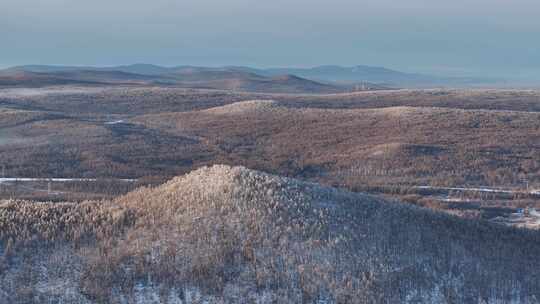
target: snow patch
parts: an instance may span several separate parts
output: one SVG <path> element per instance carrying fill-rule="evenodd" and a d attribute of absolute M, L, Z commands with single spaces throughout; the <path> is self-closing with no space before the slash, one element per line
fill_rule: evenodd
<path fill-rule="evenodd" d="M 0 178 L 0 183 L 11 182 L 67 182 L 71 181 L 88 182 L 95 182 L 99 180 L 100 179 L 90 178 Z M 116 181 L 131 182 L 135 182 L 138 180 L 136 179 L 114 179 Z"/>
<path fill-rule="evenodd" d="M 113 125 L 120 124 L 124 123 L 124 120 L 115 120 L 117 121 L 105 122 L 105 125 Z"/>
<path fill-rule="evenodd" d="M 209 113 L 222 115 L 223 114 L 239 114 L 249 112 L 266 112 L 271 111 L 279 107 L 278 102 L 273 100 L 251 100 L 247 101 L 237 102 L 222 106 L 218 107 L 211 108 L 203 111 Z"/>

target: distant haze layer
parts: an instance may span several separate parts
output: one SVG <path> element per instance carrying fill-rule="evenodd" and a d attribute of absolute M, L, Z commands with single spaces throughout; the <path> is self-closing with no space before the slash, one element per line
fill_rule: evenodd
<path fill-rule="evenodd" d="M 246 65 L 262 67 L 277 66 L 311 66 L 325 64 L 355 65 L 360 64 L 378 65 L 410 72 L 432 73 L 450 76 L 502 76 L 525 80 L 540 80 L 540 29 L 540 20 L 536 17 L 540 8 L 540 2 L 532 0 L 470 0 L 440 1 L 414 0 L 397 2 L 388 0 L 347 0 L 325 1 L 321 0 L 267 1 L 229 0 L 188 0 L 184 1 L 162 0 L 147 1 L 137 0 L 97 1 L 67 0 L 2 0 L 0 4 L 0 35 L 3 45 L 0 67 L 27 64 L 109 65 L 145 62 L 166 65 L 190 64 L 197 65 Z"/>

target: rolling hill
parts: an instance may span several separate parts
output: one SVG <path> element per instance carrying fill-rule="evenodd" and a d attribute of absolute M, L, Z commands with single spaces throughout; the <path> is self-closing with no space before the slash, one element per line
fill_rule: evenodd
<path fill-rule="evenodd" d="M 321 81 L 337 83 L 373 83 L 393 87 L 405 87 L 409 88 L 422 87 L 455 86 L 494 85 L 492 84 L 503 83 L 501 79 L 486 78 L 447 77 L 413 73 L 406 73 L 382 67 L 378 67 L 362 65 L 348 67 L 330 65 L 310 68 L 284 68 L 254 69 L 242 67 L 233 67 L 233 69 L 245 70 L 264 75 L 271 76 L 283 74 L 293 74 L 305 78 Z"/>
<path fill-rule="evenodd" d="M 391 202 L 363 194 L 353 193 L 263 173 L 240 167 L 215 166 L 200 169 L 154 188 L 142 188 L 112 201 L 58 204 L 11 201 L 0 202 L 0 255 L 2 263 L 0 297 L 11 303 L 22 303 L 31 299 L 45 299 L 59 303 L 108 303 L 130 299 L 131 303 L 189 303 L 200 301 L 211 303 L 244 303 L 246 298 L 261 303 L 430 303 L 486 303 L 507 302 L 534 303 L 540 295 L 540 282 L 537 275 L 540 251 L 538 234 L 490 224 L 482 224 Z"/>
<path fill-rule="evenodd" d="M 1 156 L 12 175 L 28 177 L 87 175 L 131 178 L 153 175 L 171 176 L 186 172 L 197 166 L 215 163 L 239 164 L 269 172 L 311 179 L 326 183 L 343 185 L 351 189 L 364 185 L 411 184 L 450 186 L 474 185 L 479 186 L 521 186 L 524 177 L 532 186 L 540 184 L 539 150 L 534 148 L 539 139 L 539 96 L 533 92 L 420 92 L 398 91 L 337 95 L 299 96 L 253 94 L 160 88 L 105 88 L 97 92 L 49 93 L 45 90 L 42 95 L 0 97 L 0 106 L 7 112 L 56 119 L 15 120 L 14 115 L 1 115 L 4 138 L 17 137 L 27 143 L 16 146 L 0 145 Z M 38 146 L 33 144 L 47 139 L 51 144 Z M 106 124 L 121 120 L 121 124 Z"/>
<path fill-rule="evenodd" d="M 61 75 L 23 71 L 11 71 L 9 72 L 4 72 L 0 73 L 0 88 L 7 87 L 7 88 L 16 87 L 39 87 L 48 86 L 71 85 L 97 85 L 104 84 L 103 79 L 96 81 L 90 81 L 82 79 L 65 77 Z"/>
<path fill-rule="evenodd" d="M 320 94 L 337 93 L 350 91 L 354 88 L 346 86 L 331 85 L 310 80 L 291 75 L 263 76 L 256 74 L 237 70 L 189 67 L 173 68 L 161 68 L 157 66 L 145 65 L 133 65 L 108 68 L 29 66 L 16 67 L 0 72 L 0 87 L 33 87 L 74 84 L 117 85 L 156 85 L 200 89 L 233 90 L 252 92 L 277 93 L 311 93 Z"/>
<path fill-rule="evenodd" d="M 532 189 L 540 188 L 540 137 L 539 131 L 540 95 L 537 91 L 497 90 L 400 90 L 321 95 L 268 94 L 152 86 L 115 86 L 94 87 L 17 88 L 0 90 L 0 161 L 9 177 L 84 177 L 104 179 L 99 185 L 80 183 L 55 184 L 53 195 L 47 193 L 47 184 L 1 185 L 0 196 L 62 201 L 80 201 L 90 198 L 106 198 L 128 192 L 134 186 L 110 182 L 111 178 L 141 179 L 140 184 L 155 183 L 204 165 L 219 164 L 242 165 L 255 169 L 358 191 L 386 194 L 404 201 L 477 219 L 491 219 L 512 213 L 523 207 L 540 208 L 539 199 L 526 193 L 526 184 Z M 497 195 L 476 191 L 445 191 L 443 187 L 466 188 L 493 188 L 506 190 L 516 195 Z M 429 190 L 417 186 L 437 187 Z"/>
<path fill-rule="evenodd" d="M 485 77 L 449 77 L 412 73 L 406 73 L 386 68 L 361 65 L 349 67 L 336 66 L 332 65 L 309 68 L 270 68 L 264 69 L 239 66 L 209 67 L 186 66 L 166 67 L 147 64 L 130 65 L 111 67 L 83 67 L 30 65 L 11 68 L 7 71 L 24 71 L 48 73 L 53 72 L 64 72 L 85 70 L 104 71 L 116 71 L 137 74 L 155 76 L 180 75 L 212 73 L 247 73 L 271 78 L 284 75 L 292 75 L 318 82 L 346 85 L 365 84 L 369 86 L 395 87 L 418 88 L 448 86 L 452 87 L 485 86 L 499 85 L 504 84 L 504 80 Z"/>

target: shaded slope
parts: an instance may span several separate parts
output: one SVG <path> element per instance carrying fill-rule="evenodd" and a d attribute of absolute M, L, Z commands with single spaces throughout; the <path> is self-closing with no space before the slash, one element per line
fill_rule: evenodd
<path fill-rule="evenodd" d="M 21 71 L 21 72 L 18 71 L 13 73 L 0 73 L 0 88 L 5 87 L 41 87 L 45 86 L 68 85 L 93 85 L 102 84 L 104 81 L 93 79 L 95 80 L 87 80 L 75 78 L 67 78 L 52 74 Z"/>

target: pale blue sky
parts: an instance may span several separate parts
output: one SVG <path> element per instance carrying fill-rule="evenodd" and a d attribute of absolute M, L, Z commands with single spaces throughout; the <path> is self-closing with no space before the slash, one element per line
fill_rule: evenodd
<path fill-rule="evenodd" d="M 534 0 L 290 0 L 182 0 L 0 0 L 0 67 L 24 64 L 103 65 L 127 64 L 140 62 L 166 65 L 248 65 L 257 67 L 296 66 L 312 66 L 325 64 L 354 65 L 361 64 L 383 66 L 403 70 L 455 75 L 484 75 L 540 78 L 540 1 Z"/>

